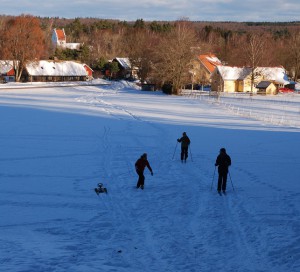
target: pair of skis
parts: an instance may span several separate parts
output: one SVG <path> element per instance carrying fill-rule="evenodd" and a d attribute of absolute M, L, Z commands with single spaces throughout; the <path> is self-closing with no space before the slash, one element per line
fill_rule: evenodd
<path fill-rule="evenodd" d="M 218 193 L 220 196 L 228 194 L 224 191 L 222 192 L 220 191 L 218 191 Z"/>

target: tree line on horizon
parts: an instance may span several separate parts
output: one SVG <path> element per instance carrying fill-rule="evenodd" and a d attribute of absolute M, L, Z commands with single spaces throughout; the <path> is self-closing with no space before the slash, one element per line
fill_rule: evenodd
<path fill-rule="evenodd" d="M 79 60 L 87 64 L 95 71 L 102 71 L 110 59 L 118 57 L 128 57 L 133 65 L 138 68 L 138 75 L 142 82 L 147 81 L 161 86 L 167 84 L 172 86 L 171 93 L 177 94 L 183 85 L 191 83 L 191 72 L 195 60 L 200 54 L 213 53 L 225 64 L 231 66 L 246 66 L 254 68 L 254 66 L 283 66 L 293 80 L 298 80 L 300 76 L 300 22 L 274 23 L 263 22 L 259 23 L 245 22 L 192 22 L 185 18 L 173 22 L 165 21 L 154 21 L 148 22 L 141 19 L 131 22 L 90 18 L 76 18 L 72 19 L 43 17 L 37 17 L 30 15 L 22 15 L 18 16 L 0 16 L 0 59 L 9 59 L 18 61 L 18 67 L 15 78 L 19 78 L 26 61 L 44 59 Z M 80 50 L 60 49 L 53 48 L 51 41 L 52 32 L 54 28 L 64 28 L 67 38 L 67 42 L 76 42 L 81 44 Z M 201 75 L 192 79 L 201 82 Z"/>

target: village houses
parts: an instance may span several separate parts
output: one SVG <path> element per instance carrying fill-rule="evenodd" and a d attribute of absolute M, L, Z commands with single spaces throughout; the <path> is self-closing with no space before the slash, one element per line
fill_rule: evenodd
<path fill-rule="evenodd" d="M 227 93 L 240 92 L 247 92 L 271 94 L 277 94 L 279 88 L 289 85 L 290 83 L 283 67 L 258 67 L 253 71 L 248 67 L 235 67 L 223 65 L 222 61 L 213 53 L 208 53 L 197 56 L 193 62 L 190 72 L 192 76 L 192 87 L 196 82 L 204 85 L 211 84 L 211 91 L 216 92 L 223 92 Z M 21 80 L 26 82 L 39 81 L 80 81 L 92 79 L 93 75 L 93 71 L 88 65 L 74 61 L 46 60 L 33 61 L 26 64 Z M 133 79 L 137 79 L 137 68 L 132 67 L 129 59 L 117 57 L 111 61 L 118 63 L 119 71 L 113 77 L 118 78 Z M 52 34 L 52 43 L 54 48 L 59 48 L 77 50 L 80 48 L 80 43 L 67 43 L 66 35 L 64 29 L 58 29 L 54 28 Z M 14 69 L 12 61 L 0 61 L 0 74 L 2 82 L 15 81 Z"/>
<path fill-rule="evenodd" d="M 265 94 L 277 94 L 279 88 L 283 87 L 291 83 L 283 67 L 259 67 L 255 68 L 253 72 L 251 68 L 247 67 L 235 67 L 220 65 L 218 65 L 214 71 L 211 76 L 211 90 L 215 92 L 223 92 L 227 93 L 240 92 L 257 93 L 258 89 L 259 91 L 265 90 Z M 261 82 L 265 82 L 267 81 L 272 84 L 276 88 L 268 86 L 271 84 L 266 85 L 266 83 L 259 85 Z M 261 87 L 266 86 L 265 89 Z M 256 88 L 257 85 L 260 88 Z M 253 87 L 252 85 L 253 80 Z"/>
<path fill-rule="evenodd" d="M 26 82 L 41 82 L 72 81 L 82 81 L 89 80 L 93 78 L 93 70 L 86 64 L 75 61 L 51 60 L 40 60 L 38 61 L 30 61 L 26 63 L 21 77 L 21 81 Z M 52 38 L 52 43 L 55 48 L 60 47 L 58 48 L 77 50 L 80 48 L 80 43 L 67 43 L 64 29 L 53 29 Z M 10 82 L 15 81 L 15 72 L 12 60 L 2 60 L 0 63 L 0 78 L 2 82 Z"/>

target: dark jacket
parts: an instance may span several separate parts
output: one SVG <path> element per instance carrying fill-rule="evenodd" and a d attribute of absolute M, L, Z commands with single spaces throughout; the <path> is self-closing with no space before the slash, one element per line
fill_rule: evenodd
<path fill-rule="evenodd" d="M 226 153 L 221 152 L 218 156 L 216 160 L 215 166 L 218 166 L 218 172 L 223 173 L 228 173 L 228 168 L 231 164 L 231 160 L 230 156 Z"/>
<path fill-rule="evenodd" d="M 181 142 L 181 147 L 186 148 L 189 146 L 190 142 L 190 140 L 188 136 L 186 135 L 183 136 L 179 139 L 176 140 L 179 142 Z"/>
<path fill-rule="evenodd" d="M 136 171 L 141 172 L 143 173 L 146 166 L 150 171 L 151 173 L 153 172 L 147 159 L 145 159 L 141 157 L 141 158 L 138 159 L 135 164 Z"/>

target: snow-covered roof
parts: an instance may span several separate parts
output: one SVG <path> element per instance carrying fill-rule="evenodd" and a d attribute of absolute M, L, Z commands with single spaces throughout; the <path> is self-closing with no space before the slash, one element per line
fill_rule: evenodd
<path fill-rule="evenodd" d="M 124 69 L 131 69 L 131 64 L 129 58 L 116 58 L 116 59 L 119 63 Z"/>
<path fill-rule="evenodd" d="M 9 72 L 9 71 L 13 69 L 13 61 L 5 60 L 0 60 L 0 74 L 5 74 Z"/>
<path fill-rule="evenodd" d="M 223 80 L 241 80 L 243 79 L 251 73 L 251 68 L 243 67 L 235 67 L 219 65 L 217 68 Z"/>
<path fill-rule="evenodd" d="M 64 48 L 73 49 L 71 50 L 79 49 L 81 45 L 80 43 L 61 43 L 59 46 L 63 48 Z"/>
<path fill-rule="evenodd" d="M 34 62 L 30 63 L 26 65 L 27 72 L 32 76 L 86 76 L 87 72 L 83 64 L 72 61 L 52 61 L 40 60 L 42 61 Z"/>
<path fill-rule="evenodd" d="M 268 80 L 274 81 L 280 84 L 284 84 L 285 85 L 290 83 L 290 82 L 284 68 L 282 67 L 260 67 L 256 68 L 256 71 L 264 76 L 265 79 Z"/>
<path fill-rule="evenodd" d="M 254 72 L 261 74 L 264 78 L 265 80 L 274 81 L 277 83 L 286 85 L 290 83 L 290 82 L 284 68 L 282 67 L 257 67 Z M 223 79 L 224 80 L 242 80 L 246 78 L 247 76 L 251 74 L 251 68 L 249 67 L 240 67 L 224 66 L 220 65 L 222 66 L 217 66 L 219 72 Z"/>
<path fill-rule="evenodd" d="M 208 61 L 216 63 L 221 63 L 221 61 L 215 56 L 208 56 L 206 57 Z"/>

